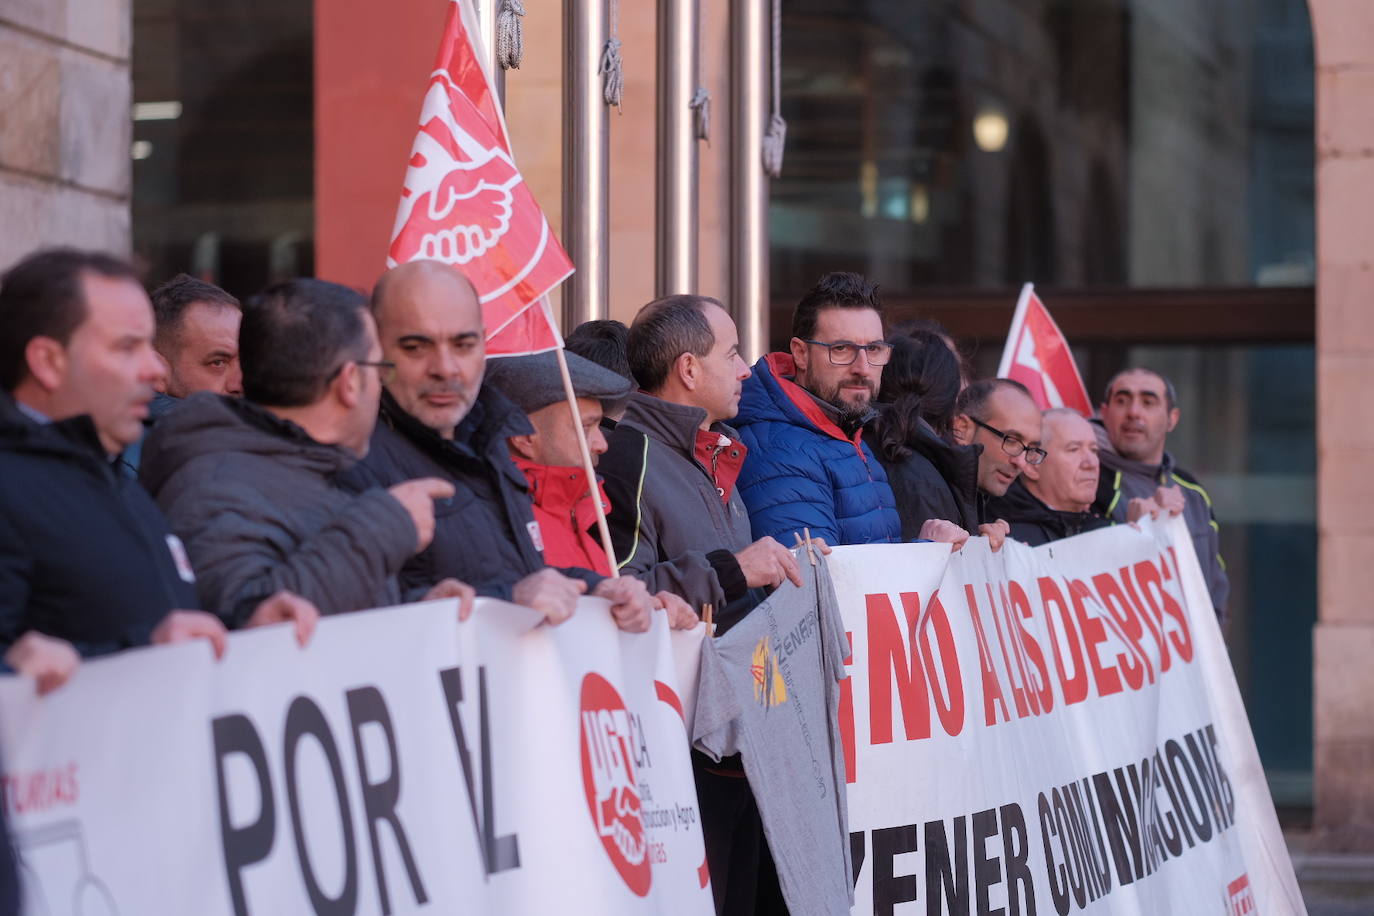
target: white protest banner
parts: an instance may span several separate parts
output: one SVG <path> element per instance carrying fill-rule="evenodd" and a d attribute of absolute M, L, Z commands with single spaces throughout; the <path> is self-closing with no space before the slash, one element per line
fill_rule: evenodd
<path fill-rule="evenodd" d="M 45 916 L 465 912 L 711 913 L 712 906 L 672 651 L 662 614 L 647 635 L 617 632 L 604 602 L 586 598 L 572 619 L 560 627 L 530 629 L 537 617 L 526 609 L 483 600 L 470 620 L 459 625 L 454 601 L 344 615 L 322 621 L 309 647 L 300 649 L 286 626 L 233 635 L 225 659 L 215 663 L 205 642 L 131 652 L 83 664 L 71 683 L 43 699 L 19 678 L 0 678 L 0 747 L 4 759 L 3 802 L 20 857 L 28 913 Z"/>
<path fill-rule="evenodd" d="M 1167 526 L 1120 526 L 1033 549 L 1010 541 L 995 555 L 980 538 L 951 557 L 945 544 L 918 544 L 836 548 L 829 562 L 853 651 L 839 718 L 846 741 L 851 842 L 857 874 L 855 913 L 896 914 L 1212 914 L 1278 916 L 1305 913 L 1225 649 L 1186 529 L 1177 519 Z"/>

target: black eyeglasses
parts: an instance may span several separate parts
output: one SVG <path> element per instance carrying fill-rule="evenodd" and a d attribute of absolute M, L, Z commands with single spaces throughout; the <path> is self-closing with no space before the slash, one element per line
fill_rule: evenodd
<path fill-rule="evenodd" d="M 976 425 L 985 429 L 1000 437 L 1002 450 L 1009 456 L 1014 457 L 1024 453 L 1026 463 L 1033 466 L 1040 465 L 1047 457 L 1047 452 L 1043 449 L 1026 445 L 1022 440 L 975 418 L 970 417 Z"/>
<path fill-rule="evenodd" d="M 359 360 L 354 363 L 359 366 L 372 367 L 379 369 L 379 376 L 383 386 L 388 386 L 395 380 L 397 368 L 397 364 L 392 361 L 383 360 L 375 361 L 367 361 Z"/>
<path fill-rule="evenodd" d="M 848 341 L 840 341 L 832 343 L 809 339 L 801 339 L 807 344 L 821 346 L 827 349 L 830 363 L 837 366 L 848 366 L 855 362 L 860 351 L 864 351 L 869 365 L 876 366 L 883 366 L 889 361 L 892 350 L 891 344 L 882 341 L 861 345 Z"/>

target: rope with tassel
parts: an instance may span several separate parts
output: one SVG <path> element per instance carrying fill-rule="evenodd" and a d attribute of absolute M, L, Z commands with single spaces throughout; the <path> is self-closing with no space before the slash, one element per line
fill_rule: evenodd
<path fill-rule="evenodd" d="M 762 159 L 765 172 L 771 178 L 778 178 L 781 172 L 786 134 L 786 123 L 781 114 L 781 67 L 780 62 L 781 40 L 781 0 L 772 0 L 772 40 L 771 55 L 772 75 L 772 98 L 770 119 L 762 143 Z"/>
<path fill-rule="evenodd" d="M 704 140 L 710 146 L 710 124 L 711 96 L 709 90 L 703 85 L 698 85 L 689 103 L 689 107 L 694 114 L 694 138 L 699 141 Z M 697 40 L 692 50 L 693 58 L 693 68 L 697 73 L 700 80 L 701 60 L 701 2 L 694 3 L 693 15 L 696 21 Z"/>
<path fill-rule="evenodd" d="M 619 0 L 609 0 L 609 12 L 610 26 L 604 47 L 598 72 L 603 78 L 603 97 L 606 105 L 616 107 L 619 112 L 623 113 L 622 104 L 624 88 L 623 62 L 620 51 L 622 43 L 618 36 L 618 20 Z"/>
<path fill-rule="evenodd" d="M 698 140 L 705 140 L 709 147 L 711 97 L 709 91 L 704 87 L 698 87 L 689 103 L 689 108 L 694 112 L 694 138 Z"/>
<path fill-rule="evenodd" d="M 523 55 L 523 32 L 521 18 L 526 15 L 526 10 L 520 0 L 499 0 L 499 8 L 496 21 L 496 60 L 503 70 L 519 69 Z"/>

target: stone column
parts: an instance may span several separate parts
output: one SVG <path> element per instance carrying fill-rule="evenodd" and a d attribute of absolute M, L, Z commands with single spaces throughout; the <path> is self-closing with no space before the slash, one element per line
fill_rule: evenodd
<path fill-rule="evenodd" d="M 1319 613 L 1314 635 L 1315 723 L 1315 842 L 1332 851 L 1366 851 L 1374 847 L 1374 583 L 1369 578 L 1374 559 L 1374 401 L 1369 392 L 1374 373 L 1374 121 L 1369 114 L 1374 92 L 1374 5 L 1365 0 L 1310 0 L 1317 68 L 1317 309 Z"/>
<path fill-rule="evenodd" d="M 99 249 L 126 256 L 130 248 L 131 132 L 131 0 L 6 0 L 0 13 L 0 270 L 38 247 L 60 244 Z"/>

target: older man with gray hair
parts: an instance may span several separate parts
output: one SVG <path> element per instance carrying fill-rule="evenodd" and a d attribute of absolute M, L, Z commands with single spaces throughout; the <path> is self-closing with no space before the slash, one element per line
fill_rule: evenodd
<path fill-rule="evenodd" d="M 1004 495 L 990 498 L 988 511 L 1010 523 L 1010 537 L 1033 546 L 1109 526 L 1111 522 L 1092 510 L 1100 474 L 1099 448 L 1092 425 L 1078 413 L 1068 408 L 1053 408 L 1043 412 L 1040 445 L 1047 455 L 1040 464 L 1027 464 L 1018 478 L 1011 483 Z"/>

